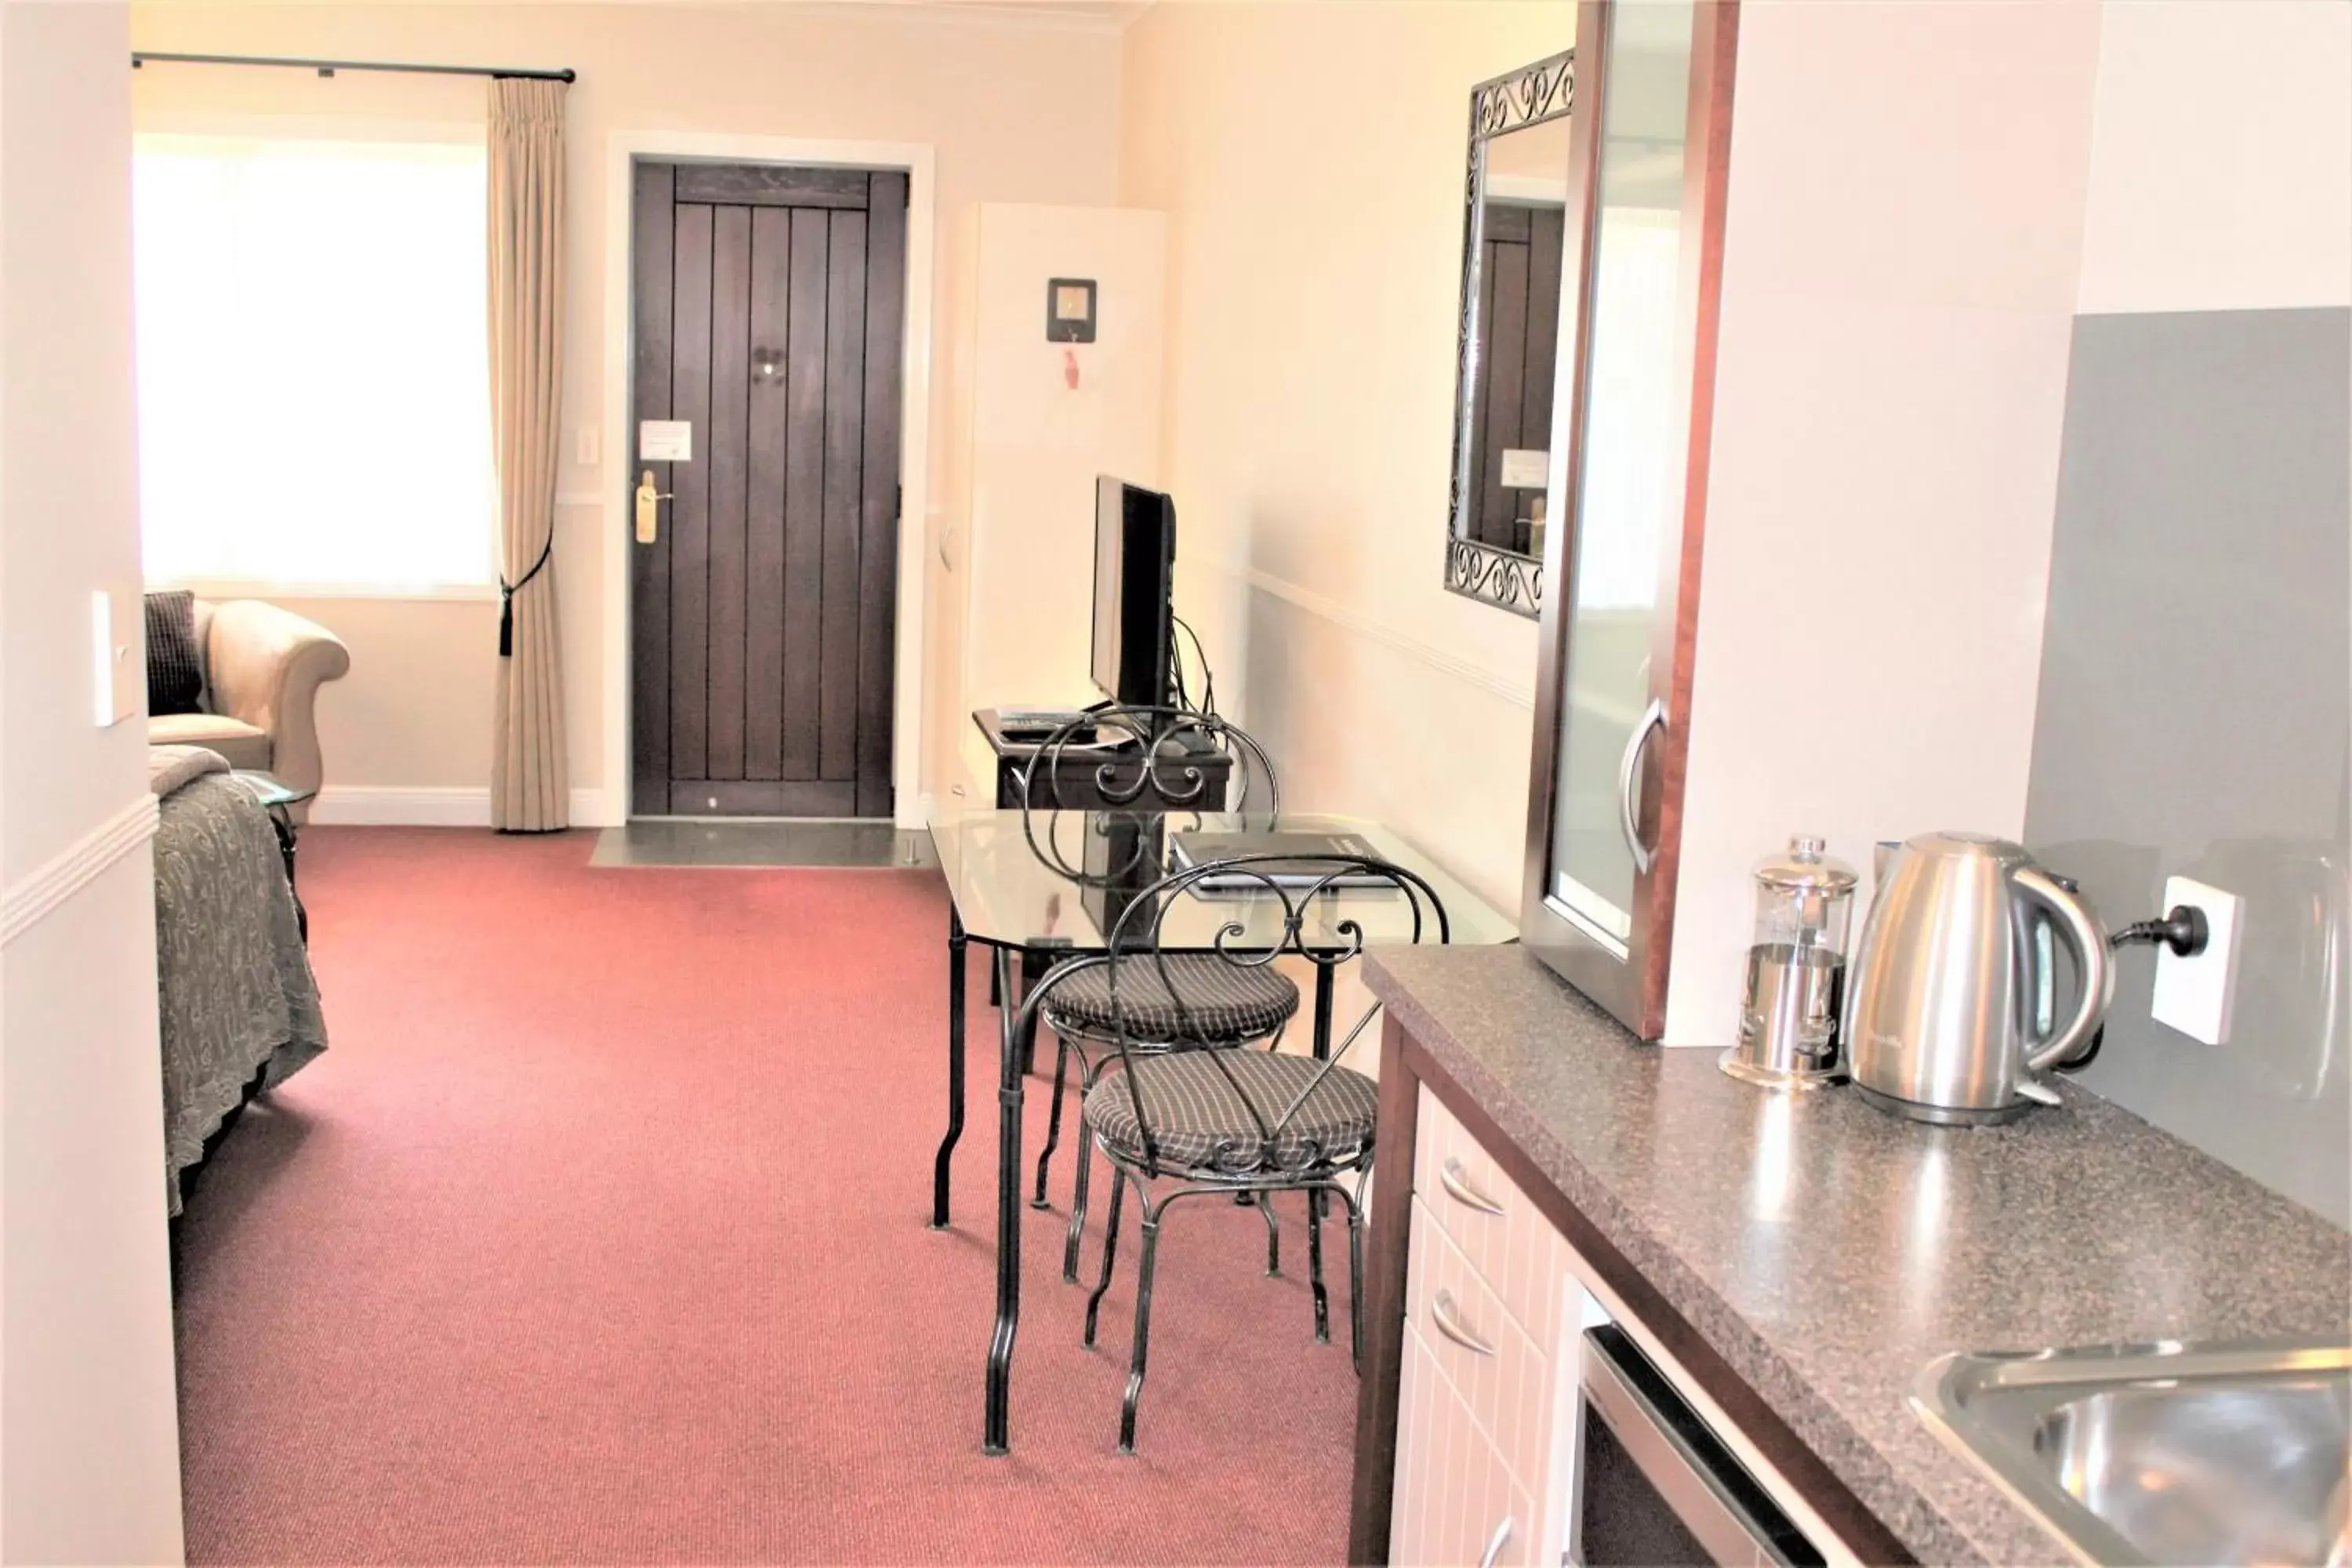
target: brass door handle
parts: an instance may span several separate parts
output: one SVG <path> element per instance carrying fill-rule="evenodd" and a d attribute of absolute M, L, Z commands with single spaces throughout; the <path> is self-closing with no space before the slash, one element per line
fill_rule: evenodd
<path fill-rule="evenodd" d="M 659 501 L 672 499 L 671 493 L 656 491 L 653 471 L 649 468 L 642 471 L 640 482 L 635 492 L 635 536 L 637 542 L 646 544 L 654 543 L 657 538 Z"/>

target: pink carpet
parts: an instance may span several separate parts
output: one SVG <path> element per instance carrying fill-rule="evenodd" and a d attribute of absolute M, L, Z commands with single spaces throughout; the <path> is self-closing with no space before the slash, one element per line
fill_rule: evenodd
<path fill-rule="evenodd" d="M 1299 1207 L 1286 1209 L 1287 1277 L 1266 1279 L 1257 1216 L 1224 1205 L 1180 1205 L 1165 1229 L 1138 1457 L 1114 1451 L 1132 1311 L 1133 1222 L 1097 1351 L 1079 1346 L 1083 1292 L 1058 1279 L 1059 1215 L 1031 1215 L 1011 1458 L 980 1455 L 982 1374 L 992 1307 L 993 1032 L 982 962 L 972 963 L 972 1088 L 951 1232 L 926 1229 L 931 1161 L 944 1110 L 944 889 L 929 873 L 587 869 L 590 835 L 526 840 L 438 830 L 320 828 L 304 836 L 301 876 L 333 1044 L 326 1056 L 242 1121 L 195 1186 L 179 1239 L 179 1342 L 189 1554 L 194 1563 L 1304 1562 L 1342 1558 L 1356 1385 L 1346 1348 L 1345 1246 L 1332 1247 L 1334 1344 L 1313 1342 Z M 1042 1135 L 1045 1093 L 1032 1093 L 1032 1150 Z"/>

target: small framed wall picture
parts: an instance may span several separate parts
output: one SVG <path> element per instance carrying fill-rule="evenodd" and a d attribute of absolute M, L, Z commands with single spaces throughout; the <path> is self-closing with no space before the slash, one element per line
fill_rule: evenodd
<path fill-rule="evenodd" d="M 1094 342 L 1097 332 L 1097 281 L 1090 279 L 1054 278 L 1048 282 L 1047 341 L 1055 342 Z"/>

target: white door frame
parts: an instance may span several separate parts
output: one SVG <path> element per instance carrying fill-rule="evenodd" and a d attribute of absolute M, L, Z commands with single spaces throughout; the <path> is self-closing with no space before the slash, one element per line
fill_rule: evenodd
<path fill-rule="evenodd" d="M 923 721 L 923 617 L 928 575 L 927 533 L 935 243 L 934 150 L 929 144 L 785 138 L 681 132 L 622 130 L 609 133 L 606 156 L 604 381 L 606 470 L 602 553 L 604 574 L 603 700 L 608 826 L 627 821 L 634 782 L 630 706 L 631 481 L 636 469 L 631 417 L 633 354 L 633 163 L 639 159 L 903 170 L 908 176 L 902 395 L 892 776 L 897 826 L 916 829 L 925 826 L 920 796 Z"/>

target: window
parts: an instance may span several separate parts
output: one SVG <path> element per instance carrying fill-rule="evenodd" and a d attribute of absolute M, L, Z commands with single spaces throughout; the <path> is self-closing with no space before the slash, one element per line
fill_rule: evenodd
<path fill-rule="evenodd" d="M 495 498 L 488 389 L 485 153 L 478 145 L 142 135 L 136 145 L 134 191 L 141 504 L 146 574 L 151 583 L 231 583 L 330 592 L 395 593 L 484 586 L 494 581 Z"/>

